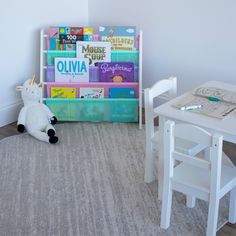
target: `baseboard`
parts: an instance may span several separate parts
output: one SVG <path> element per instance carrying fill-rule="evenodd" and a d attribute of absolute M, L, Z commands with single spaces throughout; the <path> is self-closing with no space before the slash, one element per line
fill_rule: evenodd
<path fill-rule="evenodd" d="M 22 108 L 23 104 L 22 100 L 19 100 L 15 102 L 7 105 L 5 106 L 0 107 L 0 127 L 4 126 L 10 123 L 17 121 L 20 110 Z"/>

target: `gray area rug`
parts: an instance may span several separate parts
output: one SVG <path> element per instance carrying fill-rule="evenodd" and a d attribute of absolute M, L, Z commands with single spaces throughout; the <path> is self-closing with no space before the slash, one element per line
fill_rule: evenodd
<path fill-rule="evenodd" d="M 137 124 L 97 123 L 66 123 L 55 126 L 61 142 L 55 145 L 51 145 L 38 141 L 27 134 L 18 135 L 7 138 L 0 142 L 0 235 L 12 236 L 17 235 L 60 235 L 64 236 L 71 235 L 93 236 L 98 235 L 104 236 L 121 235 L 128 235 L 132 236 L 139 235 L 168 235 L 172 236 L 181 235 L 190 236 L 205 235 L 205 230 L 207 218 L 207 203 L 198 200 L 195 209 L 188 209 L 185 205 L 185 197 L 181 194 L 175 193 L 173 199 L 171 225 L 167 232 L 159 228 L 161 204 L 157 198 L 157 182 L 150 184 L 145 184 L 143 180 L 144 172 L 144 141 L 145 137 L 144 130 L 139 130 Z M 220 214 L 223 220 L 228 215 L 228 198 L 221 200 L 221 209 Z"/>

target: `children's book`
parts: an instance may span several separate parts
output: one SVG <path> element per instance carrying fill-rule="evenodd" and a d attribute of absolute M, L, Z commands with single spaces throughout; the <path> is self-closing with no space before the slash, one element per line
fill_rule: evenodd
<path fill-rule="evenodd" d="M 59 38 L 59 27 L 50 27 L 49 32 L 49 38 Z"/>
<path fill-rule="evenodd" d="M 80 88 L 80 95 L 79 93 L 80 98 L 104 98 L 104 88 Z"/>
<path fill-rule="evenodd" d="M 61 50 L 60 47 L 60 42 L 59 38 L 50 38 L 49 41 L 49 49 L 52 50 Z"/>
<path fill-rule="evenodd" d="M 100 26 L 99 29 L 99 34 L 101 41 L 110 42 L 112 43 L 112 50 L 134 50 L 136 47 L 136 27 L 132 26 Z"/>
<path fill-rule="evenodd" d="M 135 89 L 133 88 L 109 88 L 109 97 L 112 98 L 134 98 L 135 96 Z"/>
<path fill-rule="evenodd" d="M 92 27 L 84 27 L 83 30 L 83 35 L 93 35 L 93 34 L 94 31 Z"/>
<path fill-rule="evenodd" d="M 76 41 L 82 41 L 83 39 L 83 35 L 79 35 L 65 34 L 61 34 L 63 35 L 59 35 L 59 40 L 60 44 L 76 44 Z"/>
<path fill-rule="evenodd" d="M 93 28 L 89 27 L 84 27 L 83 30 L 83 41 L 93 41 Z"/>
<path fill-rule="evenodd" d="M 70 87 L 52 87 L 51 90 L 51 97 L 54 98 L 76 98 L 76 88 Z"/>
<path fill-rule="evenodd" d="M 134 82 L 134 64 L 131 62 L 106 62 L 102 63 L 98 63 L 99 71 L 99 80 L 102 82 Z"/>
<path fill-rule="evenodd" d="M 89 63 L 88 59 L 80 58 L 55 58 L 55 82 L 89 82 Z"/>
<path fill-rule="evenodd" d="M 89 60 L 89 65 L 92 66 L 96 65 L 99 62 L 110 62 L 111 60 L 111 43 L 109 42 L 87 42 L 77 41 L 76 44 L 76 56 L 79 58 L 85 58 Z"/>
<path fill-rule="evenodd" d="M 75 50 L 76 46 L 76 41 L 82 41 L 83 39 L 83 27 L 59 27 L 59 36 L 60 50 Z"/>
<path fill-rule="evenodd" d="M 52 38 L 60 38 L 60 35 L 72 35 L 83 36 L 83 32 L 84 28 L 82 27 L 68 27 L 60 26 L 58 27 L 50 27 L 49 32 L 49 37 Z"/>
<path fill-rule="evenodd" d="M 85 27 L 70 27 L 60 26 L 58 27 L 50 27 L 49 36 L 50 51 L 51 50 L 76 50 L 76 42 L 79 41 L 91 41 L 93 38 L 93 28 L 89 27 L 83 28 Z"/>

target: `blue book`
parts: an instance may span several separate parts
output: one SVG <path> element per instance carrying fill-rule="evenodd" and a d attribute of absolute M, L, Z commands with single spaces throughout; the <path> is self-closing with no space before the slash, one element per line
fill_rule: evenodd
<path fill-rule="evenodd" d="M 103 41 L 108 41 L 112 43 L 112 50 L 134 50 L 136 47 L 136 27 L 132 26 L 100 26 L 99 28 L 99 32 L 100 40 Z"/>
<path fill-rule="evenodd" d="M 112 98 L 135 98 L 135 89 L 133 88 L 109 88 L 109 97 Z"/>

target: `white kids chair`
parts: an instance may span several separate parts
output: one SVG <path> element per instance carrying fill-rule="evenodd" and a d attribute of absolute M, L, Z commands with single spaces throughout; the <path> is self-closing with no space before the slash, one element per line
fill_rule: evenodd
<path fill-rule="evenodd" d="M 144 179 L 146 183 L 151 183 L 154 179 L 154 173 L 155 167 L 154 162 L 155 156 L 158 156 L 158 144 L 159 144 L 158 140 L 159 136 L 158 131 L 158 127 L 154 127 L 154 118 L 158 116 L 155 111 L 154 99 L 161 99 L 170 100 L 176 97 L 177 93 L 177 77 L 170 77 L 170 78 L 158 81 L 150 88 L 144 89 L 145 109 L 145 122 L 146 142 L 145 165 L 145 174 Z M 177 144 L 177 148 L 184 152 L 188 154 L 195 154 L 201 151 L 204 148 L 189 141 L 176 140 Z M 186 204 L 190 206 L 194 203 L 188 203 L 188 199 Z"/>
<path fill-rule="evenodd" d="M 222 164 L 222 143 L 223 137 L 216 134 L 212 135 L 201 128 L 188 124 L 176 124 L 172 121 L 166 121 L 164 129 L 164 177 L 162 203 L 161 216 L 161 228 L 167 229 L 170 224 L 171 207 L 173 190 L 175 190 L 209 202 L 209 206 L 207 228 L 207 236 L 216 236 L 219 204 L 220 199 L 227 193 L 230 192 L 229 222 L 234 223 L 236 222 L 236 168 L 231 166 Z M 175 146 L 175 138 L 179 138 L 192 141 L 192 142 L 201 144 L 209 148 L 209 160 L 202 159 L 176 151 Z M 176 160 L 181 163 L 175 166 L 174 164 Z"/>

